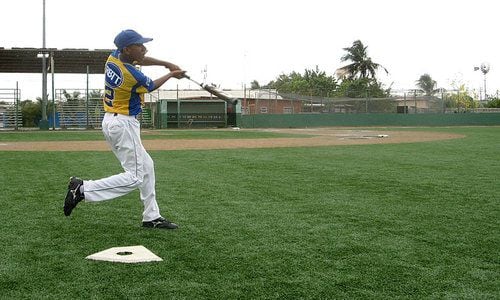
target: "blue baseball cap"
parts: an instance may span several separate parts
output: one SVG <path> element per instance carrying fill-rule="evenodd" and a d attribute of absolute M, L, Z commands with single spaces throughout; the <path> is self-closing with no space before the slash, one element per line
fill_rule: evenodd
<path fill-rule="evenodd" d="M 154 40 L 151 38 L 146 38 L 141 35 L 135 31 L 133 30 L 127 29 L 129 30 L 124 30 L 119 33 L 114 39 L 114 43 L 119 50 L 121 50 L 126 47 L 133 44 L 143 44 L 145 43 Z"/>

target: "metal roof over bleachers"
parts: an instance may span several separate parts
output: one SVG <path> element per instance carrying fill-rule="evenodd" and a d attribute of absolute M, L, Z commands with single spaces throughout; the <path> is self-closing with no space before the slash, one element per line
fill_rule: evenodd
<path fill-rule="evenodd" d="M 85 49 L 69 49 L 39 48 L 15 48 L 7 49 L 0 46 L 0 73 L 42 73 L 42 55 L 47 55 L 47 68 L 49 71 L 50 65 L 50 57 L 54 58 L 54 73 L 73 73 L 83 74 L 87 73 L 87 67 L 88 65 L 90 74 L 102 74 L 104 71 L 104 66 L 109 54 L 114 50 L 110 49 L 97 49 L 93 50 Z"/>

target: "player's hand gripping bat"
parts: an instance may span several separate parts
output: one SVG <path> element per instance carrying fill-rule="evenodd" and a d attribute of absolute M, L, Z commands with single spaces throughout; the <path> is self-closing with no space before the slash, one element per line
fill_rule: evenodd
<path fill-rule="evenodd" d="M 222 100 L 223 100 L 231 104 L 235 105 L 238 103 L 238 99 L 230 96 L 219 90 L 213 86 L 205 84 L 200 83 L 196 81 L 191 78 L 186 74 L 184 74 L 184 78 L 188 79 L 199 86 L 206 91 Z"/>

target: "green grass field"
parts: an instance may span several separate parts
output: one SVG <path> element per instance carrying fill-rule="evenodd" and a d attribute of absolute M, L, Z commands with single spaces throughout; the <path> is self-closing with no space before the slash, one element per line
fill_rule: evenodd
<path fill-rule="evenodd" d="M 163 215 L 182 226 L 176 231 L 147 230 L 140 227 L 142 208 L 137 191 L 122 198 L 97 204 L 81 203 L 69 218 L 63 216 L 62 207 L 69 175 L 77 175 L 86 179 L 95 179 L 121 172 L 119 164 L 111 152 L 0 152 L 0 198 L 2 221 L 0 268 L 0 299 L 361 299 L 492 299 L 500 297 L 500 190 L 500 127 L 418 128 L 464 134 L 467 138 L 423 143 L 299 148 L 214 150 L 196 151 L 154 151 L 150 153 L 155 161 L 159 202 Z M 158 263 L 124 264 L 84 260 L 87 255 L 112 247 L 143 245 L 165 260 Z M 39 140 L 40 136 L 31 133 L 27 135 L 17 134 L 15 140 Z M 75 139 L 71 132 L 58 133 L 57 140 Z M 0 133 L 0 141 L 12 140 L 8 133 Z M 43 133 L 44 139 L 55 139 L 50 133 Z M 86 133 L 97 139 L 102 139 L 98 133 Z M 254 138 L 262 133 L 247 133 Z"/>

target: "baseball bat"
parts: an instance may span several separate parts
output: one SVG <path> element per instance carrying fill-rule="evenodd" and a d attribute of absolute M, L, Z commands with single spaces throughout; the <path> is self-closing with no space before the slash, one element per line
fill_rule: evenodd
<path fill-rule="evenodd" d="M 184 78 L 185 78 L 191 81 L 199 86 L 206 91 L 220 99 L 225 101 L 231 104 L 235 105 L 239 102 L 237 98 L 233 98 L 212 86 L 205 84 L 200 83 L 195 80 L 191 78 L 187 75 L 185 73 Z"/>

